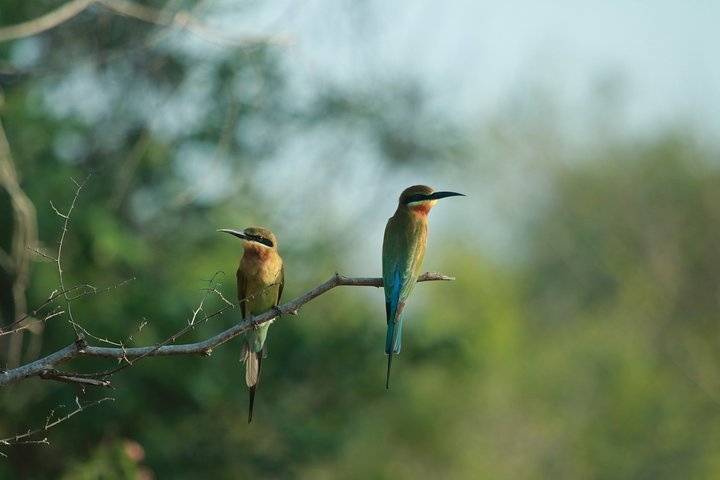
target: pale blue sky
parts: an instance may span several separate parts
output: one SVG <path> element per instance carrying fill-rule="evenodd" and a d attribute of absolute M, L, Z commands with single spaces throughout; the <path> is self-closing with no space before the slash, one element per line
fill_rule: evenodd
<path fill-rule="evenodd" d="M 485 1 L 480 0 L 329 2 L 320 0 L 268 2 L 265 14 L 249 14 L 240 19 L 225 16 L 224 21 L 239 32 L 256 31 L 259 26 L 268 32 L 287 34 L 296 41 L 292 57 L 311 78 L 332 76 L 343 82 L 363 82 L 389 73 L 411 76 L 434 88 L 435 101 L 451 112 L 481 119 L 492 115 L 513 95 L 535 81 L 552 86 L 564 104 L 582 106 L 591 98 L 598 83 L 609 79 L 619 85 L 626 128 L 639 132 L 680 122 L 688 123 L 716 138 L 720 133 L 720 4 L 714 0 L 628 0 L 584 1 L 554 0 L 539 2 L 525 0 Z M 235 2 L 224 3 L 230 10 Z"/>

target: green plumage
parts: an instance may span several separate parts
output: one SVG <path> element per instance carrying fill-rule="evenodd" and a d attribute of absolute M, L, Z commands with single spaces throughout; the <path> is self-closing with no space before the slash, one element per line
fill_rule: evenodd
<path fill-rule="evenodd" d="M 401 352 L 403 313 L 406 302 L 412 291 L 421 272 L 427 241 L 428 228 L 427 215 L 438 199 L 452 196 L 463 195 L 453 192 L 435 192 L 429 187 L 421 185 L 406 188 L 400 196 L 397 209 L 386 225 L 383 244 L 382 263 L 386 310 L 387 329 L 385 347 L 385 352 L 388 356 L 386 387 L 389 388 L 390 371 L 393 355 Z"/>
<path fill-rule="evenodd" d="M 407 208 L 398 209 L 389 220 L 385 232 L 383 246 L 383 275 L 387 314 L 388 332 L 386 338 L 385 353 L 399 353 L 401 348 L 402 311 L 405 303 L 412 291 L 420 274 L 425 253 L 428 229 L 425 217 L 412 212 Z"/>

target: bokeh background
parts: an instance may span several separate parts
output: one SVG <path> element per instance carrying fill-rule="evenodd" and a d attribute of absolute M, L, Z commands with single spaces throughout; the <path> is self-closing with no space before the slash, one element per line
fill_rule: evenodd
<path fill-rule="evenodd" d="M 720 63 L 718 59 L 720 3 L 709 1 L 497 2 L 462 0 L 441 2 L 170 0 L 81 2 L 1 0 L 0 5 L 0 316 L 5 325 L 33 310 L 59 288 L 56 265 L 31 250 L 54 253 L 63 227 L 51 204 L 66 212 L 79 182 L 92 174 L 76 203 L 64 243 L 63 264 L 66 285 L 90 284 L 102 290 L 134 277 L 133 282 L 73 301 L 72 314 L 93 336 L 138 346 L 162 341 L 186 325 L 215 272 L 225 297 L 234 298 L 234 273 L 242 248 L 216 228 L 264 225 L 276 232 L 286 267 L 285 299 L 292 299 L 338 272 L 353 276 L 379 276 L 382 231 L 402 189 L 418 182 L 468 195 L 442 201 L 431 214 L 425 269 L 457 276 L 456 282 L 419 284 L 409 306 L 403 353 L 394 362 L 392 388 L 384 390 L 384 305 L 380 289 L 353 287 L 334 289 L 272 326 L 252 424 L 246 424 L 247 397 L 238 338 L 216 349 L 210 358 L 150 358 L 112 377 L 112 392 L 34 379 L 0 389 L 0 438 L 21 434 L 90 400 L 114 397 L 41 434 L 50 444 L 0 447 L 0 477 L 43 479 L 328 478 L 707 479 L 720 477 Z M 9 369 L 72 343 L 74 333 L 63 314 L 21 333 L 0 337 L 0 362 Z M 207 338 L 239 321 L 235 309 L 183 336 L 182 343 Z M 65 4 L 79 8 L 65 21 L 37 33 L 29 22 Z M 115 363 L 84 359 L 62 367 L 70 371 L 98 371 Z M 206 313 L 223 306 L 213 295 L 205 304 Z M 34 316 L 67 307 L 57 300 Z"/>

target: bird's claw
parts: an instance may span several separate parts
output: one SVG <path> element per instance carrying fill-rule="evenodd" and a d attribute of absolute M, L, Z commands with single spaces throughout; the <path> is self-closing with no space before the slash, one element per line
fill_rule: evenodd
<path fill-rule="evenodd" d="M 257 320 L 256 321 L 255 316 L 250 316 L 248 319 L 249 322 L 252 327 L 253 330 L 258 330 L 259 328 L 259 326 Z"/>
<path fill-rule="evenodd" d="M 272 306 L 272 311 L 276 314 L 277 318 L 281 317 L 283 313 L 279 306 L 275 305 Z"/>

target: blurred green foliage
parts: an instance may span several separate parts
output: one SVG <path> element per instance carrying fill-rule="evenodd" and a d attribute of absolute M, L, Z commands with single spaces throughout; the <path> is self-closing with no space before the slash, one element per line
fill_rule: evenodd
<path fill-rule="evenodd" d="M 717 315 L 720 299 L 720 175 L 717 151 L 701 148 L 688 134 L 671 133 L 649 141 L 609 141 L 573 165 L 550 164 L 544 174 L 549 194 L 528 223 L 515 226 L 525 248 L 513 264 L 489 258 L 477 245 L 430 230 L 454 246 L 434 255 L 443 272 L 457 276 L 457 282 L 418 285 L 407 317 L 406 348 L 395 364 L 392 390 L 384 390 L 384 319 L 379 291 L 357 288 L 336 289 L 305 306 L 299 317 L 283 318 L 272 327 L 252 425 L 245 422 L 247 397 L 237 340 L 219 347 L 210 358 L 152 358 L 114 376 L 111 393 L 33 379 L 0 390 L 0 438 L 43 425 L 50 411 L 60 416 L 76 404 L 109 395 L 117 400 L 92 408 L 45 433 L 51 444 L 2 448 L 1 478 L 499 478 L 536 479 L 559 478 L 635 479 L 716 478 L 720 473 L 720 366 Z M 382 164 L 380 173 L 408 167 L 433 169 L 444 155 L 470 170 L 475 159 L 462 132 L 440 124 L 423 110 L 421 91 L 400 82 L 384 86 L 382 93 L 324 88 L 297 102 L 278 50 L 267 46 L 197 52 L 176 43 L 178 32 L 117 18 L 95 6 L 66 24 L 32 39 L 2 44 L 3 64 L 3 122 L 23 188 L 36 207 L 41 248 L 53 253 L 63 225 L 48 203 L 65 212 L 78 182 L 93 173 L 78 201 L 64 245 L 65 283 L 111 287 L 134 277 L 128 284 L 74 301 L 73 316 L 95 336 L 145 345 L 161 341 L 184 327 L 216 271 L 225 297 L 234 298 L 234 269 L 241 252 L 238 244 L 215 233 L 217 227 L 263 224 L 277 230 L 287 271 L 286 299 L 290 299 L 347 267 L 352 235 L 307 213 L 308 230 L 297 232 L 281 225 L 296 221 L 282 204 L 303 203 L 303 197 L 277 197 L 267 203 L 264 168 L 279 151 L 278 138 L 312 133 L 314 138 L 361 135 Z M 24 362 L 31 360 L 30 338 L 42 339 L 38 355 L 53 352 L 74 339 L 65 316 L 50 320 L 40 334 L 24 333 Z M 40 305 L 58 285 L 55 265 L 36 257 L 27 294 L 29 306 Z M 35 16 L 53 2 L 16 3 L 0 12 L 3 25 Z M 238 321 L 233 311 L 183 336 L 183 343 L 206 338 Z M 7 251 L 15 228 L 6 192 L 0 196 L 0 246 Z M 96 111 L 79 103 L 96 81 L 107 89 L 107 107 Z M 200 170 L 216 164 L 227 181 L 199 193 Z M 79 359 L 63 367 L 71 372 L 113 367 L 113 361 Z M 21 41 L 38 50 L 39 59 L 31 65 L 17 66 Z M 339 157 L 317 178 L 331 183 L 336 173 L 355 167 Z M 12 298 L 2 294 L 3 323 L 11 322 Z M 184 100 L 199 95 L 191 117 L 182 117 Z M 212 296 L 205 308 L 210 313 L 222 303 Z M 3 286 L 12 282 L 14 272 L 2 270 Z M 81 84 L 88 89 L 75 96 L 71 87 Z M 167 105 L 172 114 L 154 116 Z"/>

